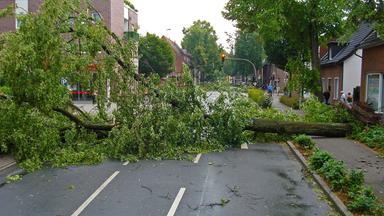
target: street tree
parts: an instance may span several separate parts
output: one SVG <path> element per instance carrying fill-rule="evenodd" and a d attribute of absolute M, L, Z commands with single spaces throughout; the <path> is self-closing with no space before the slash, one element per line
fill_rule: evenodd
<path fill-rule="evenodd" d="M 247 29 L 253 31 L 257 30 L 265 39 L 272 40 L 278 40 L 285 39 L 290 43 L 294 44 L 294 47 L 305 47 L 304 53 L 299 56 L 304 61 L 309 60 L 313 68 L 318 72 L 320 68 L 320 59 L 318 53 L 318 49 L 321 41 L 325 41 L 340 34 L 348 12 L 348 1 L 344 0 L 315 0 L 293 1 L 289 0 L 273 1 L 257 0 L 253 1 L 243 0 L 230 0 L 226 5 L 223 13 L 224 17 L 230 20 L 235 20 L 240 29 Z"/>
<path fill-rule="evenodd" d="M 260 69 L 262 67 L 263 53 L 262 39 L 260 37 L 258 33 L 254 32 L 250 33 L 241 31 L 237 35 L 235 45 L 235 58 L 247 59 L 253 63 L 256 67 L 256 69 Z M 236 61 L 236 68 L 237 74 L 246 77 L 254 75 L 254 67 L 247 62 L 240 61 Z"/>
<path fill-rule="evenodd" d="M 214 29 L 209 22 L 199 20 L 194 22 L 192 26 L 183 29 L 184 36 L 181 43 L 182 47 L 188 51 L 192 56 L 192 60 L 195 67 L 199 69 L 202 73 L 203 81 L 213 81 L 215 78 L 215 73 L 221 68 L 220 57 L 220 48 L 217 43 L 218 38 Z"/>
<path fill-rule="evenodd" d="M 139 72 L 148 76 L 152 73 L 156 73 L 160 75 L 160 77 L 164 77 L 175 70 L 175 56 L 169 43 L 154 34 L 147 33 L 146 36 L 140 38 L 139 43 L 139 53 L 140 57 L 139 62 Z"/>

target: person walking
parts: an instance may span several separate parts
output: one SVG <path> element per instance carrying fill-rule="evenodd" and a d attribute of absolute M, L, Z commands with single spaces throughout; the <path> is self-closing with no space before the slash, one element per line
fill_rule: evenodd
<path fill-rule="evenodd" d="M 327 91 L 326 90 L 323 94 L 325 101 L 326 104 L 329 105 L 330 93 Z"/>
<path fill-rule="evenodd" d="M 344 91 L 341 91 L 341 95 L 340 100 L 342 103 L 347 103 L 346 95 L 345 95 Z"/>
<path fill-rule="evenodd" d="M 272 95 L 273 91 L 273 87 L 270 83 L 267 87 L 267 91 L 269 95 Z"/>

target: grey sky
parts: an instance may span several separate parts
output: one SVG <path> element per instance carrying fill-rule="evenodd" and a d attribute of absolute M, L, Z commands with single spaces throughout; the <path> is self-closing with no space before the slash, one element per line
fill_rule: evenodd
<path fill-rule="evenodd" d="M 226 20 L 222 17 L 221 12 L 223 10 L 225 3 L 229 0 L 131 0 L 131 1 L 139 11 L 139 24 L 140 28 L 139 32 L 144 35 L 148 32 L 157 34 L 159 36 L 166 35 L 179 44 L 181 42 L 183 35 L 182 31 L 183 27 L 189 27 L 196 20 L 200 19 L 209 21 L 213 26 L 219 38 L 219 43 L 226 47 L 227 47 L 226 41 L 227 37 L 225 32 L 233 33 L 235 30 L 233 23 Z"/>

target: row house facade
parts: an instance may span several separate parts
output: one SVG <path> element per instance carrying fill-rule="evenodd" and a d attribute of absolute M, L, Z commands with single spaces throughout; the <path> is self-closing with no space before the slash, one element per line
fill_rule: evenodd
<path fill-rule="evenodd" d="M 369 37 L 362 42 L 360 47 L 363 51 L 362 58 L 362 64 L 361 79 L 362 81 L 360 102 L 366 103 L 368 105 L 375 111 L 382 114 L 384 113 L 384 40 L 380 39 L 378 33 L 374 31 L 370 35 Z"/>
<path fill-rule="evenodd" d="M 328 43 L 328 50 L 321 58 L 320 71 L 322 92 L 330 92 L 330 100 L 332 104 L 339 100 L 342 92 L 346 94 L 350 93 L 354 96 L 355 100 L 359 100 L 361 85 L 362 54 L 362 49 L 358 46 L 374 31 L 370 24 L 364 22 L 358 29 L 347 43 L 340 43 L 337 41 L 332 41 Z"/>
<path fill-rule="evenodd" d="M 170 74 L 167 76 L 178 78 L 182 76 L 184 65 L 186 65 L 192 68 L 192 57 L 186 50 L 181 48 L 176 42 L 164 36 L 161 38 L 171 45 L 173 52 L 175 56 L 175 66 L 174 71 Z"/>
<path fill-rule="evenodd" d="M 330 42 L 328 45 L 328 51 L 321 59 L 321 75 L 323 92 L 327 91 L 331 93 L 331 98 L 334 102 L 339 99 L 342 90 L 345 94 L 352 93 L 354 102 L 370 107 L 373 112 L 380 114 L 384 114 L 384 42 L 370 24 L 364 22 L 354 34 L 349 42 L 345 44 L 341 44 L 336 42 Z"/>
<path fill-rule="evenodd" d="M 89 11 L 91 16 L 97 19 L 102 19 L 109 30 L 121 38 L 138 41 L 138 34 L 136 33 L 138 29 L 138 16 L 137 11 L 124 3 L 124 0 L 92 0 L 93 7 L 95 8 L 95 11 Z M 28 13 L 38 13 L 40 7 L 44 0 L 0 0 L 0 9 L 7 7 L 11 4 L 16 5 L 15 13 L 14 15 L 5 17 L 0 19 L 0 33 L 17 31 L 20 25 L 20 23 L 17 18 L 20 15 Z M 68 84 L 64 78 L 61 82 L 72 91 L 73 99 L 75 101 L 86 101 L 93 100 L 94 94 L 82 87 L 79 83 L 75 84 Z M 107 86 L 108 92 L 110 93 L 111 85 L 108 81 Z M 138 67 L 138 59 L 136 58 L 134 62 Z"/>

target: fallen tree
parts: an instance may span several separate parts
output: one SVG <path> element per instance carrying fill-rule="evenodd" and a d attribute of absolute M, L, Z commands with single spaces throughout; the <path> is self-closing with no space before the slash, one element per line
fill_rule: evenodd
<path fill-rule="evenodd" d="M 316 136 L 335 137 L 344 137 L 351 132 L 351 126 L 347 124 L 333 123 L 316 123 L 294 122 L 280 121 L 260 119 L 254 119 L 252 124 L 245 127 L 244 130 L 246 130 L 264 133 L 274 133 L 290 135 L 299 134 L 304 134 Z"/>

